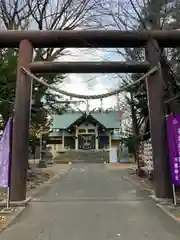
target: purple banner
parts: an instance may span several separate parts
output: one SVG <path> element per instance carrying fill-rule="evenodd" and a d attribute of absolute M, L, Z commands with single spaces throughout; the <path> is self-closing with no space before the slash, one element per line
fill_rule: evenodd
<path fill-rule="evenodd" d="M 10 163 L 11 145 L 11 132 L 12 120 L 10 119 L 7 123 L 2 136 L 0 140 L 0 186 L 3 187 L 8 187 L 9 183 L 9 175 Z"/>
<path fill-rule="evenodd" d="M 172 180 L 172 184 L 176 185 L 176 186 L 180 185 L 180 115 L 169 115 L 167 121 L 168 140 L 169 154 L 170 160 L 170 164 Z"/>

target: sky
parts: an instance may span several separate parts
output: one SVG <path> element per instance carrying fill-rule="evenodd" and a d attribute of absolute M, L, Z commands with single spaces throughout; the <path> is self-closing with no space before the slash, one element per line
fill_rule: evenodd
<path fill-rule="evenodd" d="M 68 74 L 65 79 L 63 84 L 59 86 L 64 90 L 73 93 L 88 95 L 100 94 L 105 93 L 118 88 L 120 83 L 120 77 L 116 74 Z M 115 53 L 115 50 L 109 49 L 68 49 L 69 54 L 56 60 L 59 61 L 122 61 L 122 57 L 118 54 Z M 103 99 L 103 108 L 108 109 L 106 108 L 114 107 L 117 103 L 117 96 L 114 96 Z M 89 100 L 90 110 L 98 108 L 102 105 L 100 99 L 96 100 Z M 86 104 L 83 103 L 79 105 L 79 108 L 83 110 L 86 109 Z"/>

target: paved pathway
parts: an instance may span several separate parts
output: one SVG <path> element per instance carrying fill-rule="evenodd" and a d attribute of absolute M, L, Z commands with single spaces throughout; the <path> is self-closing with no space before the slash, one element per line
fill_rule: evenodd
<path fill-rule="evenodd" d="M 38 194 L 30 206 L 17 221 L 16 223 L 6 230 L 0 235 L 1 240 L 7 240 L 11 239 L 16 240 L 114 240 L 118 239 L 129 240 L 171 240 L 180 240 L 180 226 L 162 212 L 148 196 L 146 192 L 134 186 L 128 181 L 123 178 L 124 174 L 126 170 L 109 170 L 104 165 L 92 164 L 82 165 L 78 164 L 73 166 L 70 172 L 54 182 L 52 186 L 49 186 Z"/>

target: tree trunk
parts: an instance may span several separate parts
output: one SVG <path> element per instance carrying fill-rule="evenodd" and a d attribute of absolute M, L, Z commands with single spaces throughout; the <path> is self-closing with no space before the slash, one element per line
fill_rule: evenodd
<path fill-rule="evenodd" d="M 135 138 L 134 144 L 135 154 L 134 152 L 135 161 L 137 165 L 138 170 L 140 170 L 139 152 L 139 148 L 140 148 L 138 139 L 139 133 L 139 131 L 137 121 L 136 110 L 135 110 L 133 102 L 134 102 L 133 95 L 133 93 L 130 93 L 131 103 L 131 108 L 132 124 L 132 131 Z"/>

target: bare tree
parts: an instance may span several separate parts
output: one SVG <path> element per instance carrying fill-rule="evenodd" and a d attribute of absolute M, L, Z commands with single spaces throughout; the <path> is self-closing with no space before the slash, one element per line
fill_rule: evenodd
<path fill-rule="evenodd" d="M 2 27 L 8 29 L 17 29 L 22 30 L 27 29 L 46 30 L 73 30 L 79 28 L 83 28 L 87 22 L 92 19 L 92 14 L 95 10 L 96 3 L 91 0 L 0 0 L 0 18 Z M 55 51 L 52 49 L 41 50 L 41 54 L 39 53 L 44 60 L 53 60 L 61 54 L 62 48 Z"/>
<path fill-rule="evenodd" d="M 1 29 L 15 30 L 24 30 L 28 29 L 43 30 L 73 30 L 79 28 L 84 28 L 87 22 L 90 22 L 92 18 L 95 11 L 96 2 L 93 0 L 0 0 L 0 25 Z M 56 101 L 58 101 L 58 97 L 54 95 L 50 94 L 47 88 L 37 83 L 34 83 L 33 97 L 34 97 L 37 109 L 42 107 L 42 102 L 46 101 L 46 107 L 53 109 L 60 106 L 60 110 L 65 108 L 67 106 L 64 104 L 55 104 Z M 57 49 L 51 48 L 40 48 L 35 50 L 35 60 L 52 61 L 60 57 L 65 54 L 69 54 L 66 49 L 61 48 Z M 58 84 L 62 82 L 65 76 L 52 74 L 45 77 L 50 85 L 56 83 Z M 14 54 L 18 50 L 3 50 L 1 54 L 2 63 L 5 55 L 9 54 L 11 51 Z M 13 102 L 15 85 L 15 80 L 10 87 L 9 91 L 14 92 L 11 95 L 11 99 Z M 15 71 L 14 73 L 14 79 L 15 77 Z M 0 90 L 1 88 L 1 82 L 0 84 Z M 7 79 L 9 76 L 7 74 Z M 6 82 L 8 83 L 8 78 Z M 10 103 L 9 106 L 10 109 Z"/>

